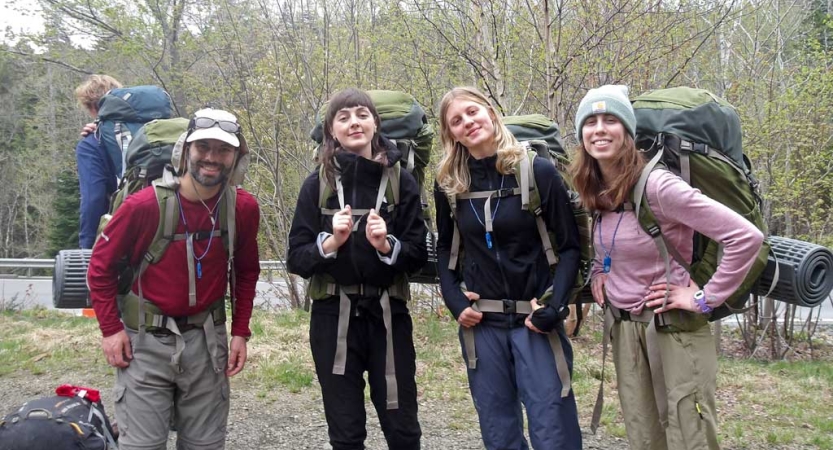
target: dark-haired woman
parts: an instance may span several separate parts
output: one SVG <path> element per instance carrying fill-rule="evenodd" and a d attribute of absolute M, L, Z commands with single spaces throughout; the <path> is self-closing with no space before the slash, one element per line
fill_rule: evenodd
<path fill-rule="evenodd" d="M 650 235 L 643 231 L 634 212 L 625 205 L 646 164 L 634 143 L 636 120 L 625 86 L 606 85 L 589 91 L 580 104 L 575 122 L 579 145 L 572 164 L 573 180 L 586 207 L 599 213 L 595 226 L 594 244 L 596 256 L 593 264 L 591 283 L 593 297 L 600 306 L 606 306 L 607 322 L 613 322 L 610 331 L 619 395 L 630 448 L 636 450 L 718 449 L 715 398 L 717 363 L 715 347 L 708 323 L 693 331 L 671 331 L 655 324 L 655 315 L 675 309 L 705 314 L 721 304 L 736 290 L 750 268 L 760 248 L 763 236 L 752 224 L 725 206 L 707 197 L 668 170 L 653 170 L 648 178 L 645 191 L 648 204 L 662 230 L 663 237 L 686 259 L 691 260 L 694 230 L 723 244 L 724 252 L 717 270 L 705 286 L 697 286 L 684 268 L 671 258 L 670 284 L 667 283 L 664 261 Z M 667 291 L 667 304 L 663 307 Z"/>
<path fill-rule="evenodd" d="M 395 145 L 380 135 L 380 117 L 367 93 L 357 89 L 346 89 L 331 97 L 323 123 L 324 136 L 320 156 L 321 166 L 307 177 L 301 188 L 290 233 L 287 264 L 290 271 L 310 280 L 309 293 L 313 300 L 310 327 L 310 344 L 322 393 L 330 441 L 334 450 L 364 448 L 366 415 L 364 405 L 364 372 L 368 373 L 371 397 L 390 449 L 419 449 L 421 432 L 417 417 L 415 358 L 411 321 L 406 303 L 409 297 L 407 273 L 417 270 L 426 262 L 425 229 L 417 184 L 414 178 L 397 164 L 401 156 Z M 387 184 L 399 180 L 398 204 L 387 192 Z"/>
<path fill-rule="evenodd" d="M 553 164 L 537 157 L 530 163 L 541 201 L 540 217 L 524 209 L 516 175 L 528 161 L 528 152 L 505 127 L 500 116 L 482 93 L 473 88 L 457 87 L 445 94 L 440 105 L 440 126 L 443 157 L 436 180 L 435 193 L 438 240 L 438 265 L 444 302 L 460 325 L 460 338 L 468 368 L 469 387 L 478 414 L 483 442 L 487 450 L 521 450 L 530 448 L 525 438 L 522 407 L 526 409 L 531 447 L 540 450 L 577 450 L 582 446 L 575 399 L 570 384 L 572 349 L 564 331 L 563 320 L 568 297 L 578 269 L 580 256 L 578 233 L 565 187 Z M 543 226 L 555 235 L 559 260 L 553 272 L 540 237 L 538 218 L 543 220 Z M 549 295 L 548 305 L 541 308 L 536 299 L 543 299 Z"/>

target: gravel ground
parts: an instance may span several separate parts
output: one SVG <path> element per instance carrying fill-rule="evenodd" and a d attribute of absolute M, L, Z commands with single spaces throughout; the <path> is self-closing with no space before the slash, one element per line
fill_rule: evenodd
<path fill-rule="evenodd" d="M 228 430 L 227 448 L 232 450 L 243 449 L 330 449 L 327 439 L 327 430 L 319 391 L 315 389 L 299 394 L 282 391 L 271 392 L 265 397 L 249 389 L 237 380 L 232 380 L 232 399 Z M 423 432 L 422 448 L 428 450 L 469 450 L 482 449 L 476 417 L 472 417 L 472 427 L 464 429 L 449 426 L 448 418 L 455 414 L 443 402 L 423 401 L 420 405 L 420 420 Z M 56 383 L 55 375 L 46 375 L 22 377 L 12 375 L 3 377 L 0 411 L 4 414 L 13 410 L 26 400 L 51 395 Z M 623 449 L 628 447 L 624 441 L 611 437 L 590 434 L 587 428 L 584 435 L 584 449 Z M 61 375 L 62 381 L 90 386 L 111 386 L 113 378 L 89 373 L 66 373 Z M 372 406 L 368 402 L 368 430 L 367 449 L 387 449 Z M 102 393 L 106 411 L 112 416 L 113 412 L 111 388 L 103 388 Z M 175 449 L 175 434 L 171 435 L 167 449 Z"/>

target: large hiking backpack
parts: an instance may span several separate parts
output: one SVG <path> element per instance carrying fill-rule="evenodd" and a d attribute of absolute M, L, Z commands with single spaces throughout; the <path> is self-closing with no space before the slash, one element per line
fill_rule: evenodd
<path fill-rule="evenodd" d="M 174 145 L 187 129 L 189 121 L 184 118 L 173 118 L 169 119 L 156 119 L 145 124 L 135 134 L 125 153 L 125 168 L 123 177 L 118 188 L 111 197 L 109 213 L 110 217 L 128 196 L 150 185 L 155 180 L 161 178 L 165 167 L 171 164 L 171 157 Z M 99 233 L 103 228 L 103 224 L 100 224 Z M 108 217 L 103 223 L 110 221 Z"/>
<path fill-rule="evenodd" d="M 113 89 L 100 99 L 98 113 L 96 135 L 100 141 L 100 146 L 109 157 L 113 173 L 117 178 L 121 178 L 126 166 L 125 161 L 126 152 L 133 138 L 144 124 L 155 119 L 166 119 L 172 116 L 172 106 L 170 96 L 162 89 L 156 86 L 148 85 Z"/>
<path fill-rule="evenodd" d="M 579 230 L 581 247 L 581 258 L 580 265 L 569 303 L 575 303 L 580 293 L 586 286 L 593 257 L 591 238 L 591 225 L 590 216 L 582 206 L 572 185 L 567 169 L 569 158 L 563 147 L 558 126 L 545 116 L 538 114 L 509 116 L 503 118 L 505 124 L 517 139 L 528 147 L 528 158 L 522 160 L 518 167 L 513 168 L 518 188 L 514 189 L 513 195 L 522 195 L 522 208 L 535 216 L 540 240 L 550 265 L 554 267 L 558 260 L 556 252 L 556 238 L 543 222 L 540 195 L 533 171 L 534 158 L 545 158 L 554 165 L 565 182 L 570 198 L 574 216 Z M 454 270 L 458 265 L 461 243 L 455 217 L 455 226 L 448 269 Z M 455 198 L 448 198 L 453 216 L 456 211 L 457 199 L 474 198 L 485 198 L 483 192 L 458 194 Z M 538 299 L 545 304 L 549 299 Z"/>
<path fill-rule="evenodd" d="M 0 421 L 0 450 L 59 450 L 66 449 L 113 450 L 117 449 L 113 430 L 99 398 L 92 400 L 85 396 L 67 396 L 59 395 L 36 399 L 26 403 Z"/>
<path fill-rule="evenodd" d="M 378 189 L 385 190 L 384 198 L 391 209 L 395 209 L 399 203 L 399 186 L 400 168 L 403 168 L 413 175 L 419 187 L 426 227 L 426 243 L 429 253 L 429 262 L 419 272 L 409 275 L 409 280 L 422 283 L 435 283 L 439 280 L 436 265 L 436 255 L 435 238 L 427 205 L 424 185 L 425 179 L 425 168 L 429 162 L 435 133 L 433 128 L 428 122 L 426 112 L 413 96 L 404 92 L 384 90 L 367 90 L 381 120 L 381 134 L 388 139 L 393 141 L 402 155 L 402 159 L 396 164 L 386 170 L 387 176 L 382 179 L 383 186 Z M 315 126 L 309 135 L 319 146 L 323 141 L 323 121 L 329 103 L 325 103 L 317 114 Z M 326 209 L 326 202 L 334 193 L 319 172 L 319 206 L 326 215 L 335 213 Z M 353 209 L 354 214 L 360 215 L 364 212 Z"/>
<path fill-rule="evenodd" d="M 692 261 L 685 261 L 673 246 L 667 245 L 654 215 L 649 208 L 644 192 L 648 176 L 657 165 L 664 166 L 709 197 L 725 205 L 745 218 L 766 234 L 757 182 L 752 173 L 750 163 L 742 151 L 742 137 L 740 120 L 734 107 L 725 100 L 706 90 L 682 87 L 647 92 L 632 101 L 637 122 L 636 135 L 637 147 L 646 153 L 650 160 L 633 191 L 634 208 L 642 228 L 653 238 L 666 262 L 666 277 L 669 273 L 669 254 L 688 271 L 694 281 L 702 287 L 716 271 L 722 252 L 721 246 L 704 235 L 695 232 Z M 707 317 L 710 322 L 735 313 L 742 312 L 752 289 L 766 266 L 771 245 L 765 240 L 752 267 L 736 291 Z M 658 323 L 681 331 L 696 329 L 705 324 L 706 316 L 675 309 L 657 317 Z"/>

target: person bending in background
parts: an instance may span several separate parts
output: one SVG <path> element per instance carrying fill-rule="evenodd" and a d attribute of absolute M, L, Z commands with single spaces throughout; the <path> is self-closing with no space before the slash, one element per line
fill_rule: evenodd
<path fill-rule="evenodd" d="M 101 216 L 108 212 L 110 195 L 117 189 L 117 176 L 109 157 L 100 146 L 99 140 L 94 133 L 94 124 L 87 124 L 82 131 L 82 138 L 77 145 L 75 150 L 80 190 L 80 213 L 79 244 L 81 249 L 91 249 L 95 241 Z M 92 75 L 75 89 L 75 96 L 79 103 L 93 119 L 97 118 L 99 102 L 104 95 L 112 89 L 122 87 L 122 83 L 107 75 Z"/>

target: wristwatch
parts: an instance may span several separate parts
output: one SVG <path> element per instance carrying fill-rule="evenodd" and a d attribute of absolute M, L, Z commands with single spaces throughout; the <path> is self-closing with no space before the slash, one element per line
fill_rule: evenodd
<path fill-rule="evenodd" d="M 709 314 L 714 310 L 706 302 L 705 294 L 703 290 L 700 290 L 694 293 L 693 299 L 698 306 L 700 310 L 700 312 L 704 314 Z"/>

